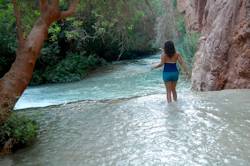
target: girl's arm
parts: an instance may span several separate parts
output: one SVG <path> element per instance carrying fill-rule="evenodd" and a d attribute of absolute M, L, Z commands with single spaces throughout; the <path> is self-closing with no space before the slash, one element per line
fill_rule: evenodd
<path fill-rule="evenodd" d="M 165 56 L 161 55 L 161 62 L 158 64 L 152 67 L 152 69 L 155 69 L 160 67 L 164 65 L 164 57 Z"/>
<path fill-rule="evenodd" d="M 178 55 L 178 61 L 180 65 L 182 70 L 187 74 L 190 79 L 191 77 L 191 75 L 184 61 L 183 60 L 182 56 L 179 54 Z"/>

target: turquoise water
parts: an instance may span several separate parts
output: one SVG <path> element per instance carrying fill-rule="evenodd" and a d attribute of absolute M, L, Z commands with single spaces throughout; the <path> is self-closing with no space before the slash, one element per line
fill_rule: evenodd
<path fill-rule="evenodd" d="M 153 62 L 154 63 L 159 61 L 160 55 L 156 55 L 148 58 L 143 59 L 134 61 L 126 61 L 115 63 L 111 65 L 101 68 L 94 72 L 87 78 L 82 81 L 73 83 L 66 84 L 44 85 L 46 86 L 31 87 L 26 90 L 21 98 L 17 104 L 15 108 L 18 109 L 34 107 L 41 107 L 58 104 L 62 104 L 75 101 L 84 100 L 103 100 L 110 99 L 125 98 L 137 96 L 143 96 L 151 94 L 165 93 L 164 87 L 162 83 L 161 72 L 160 70 L 153 70 L 152 72 L 150 68 Z M 179 86 L 179 90 L 184 91 L 189 89 L 189 84 L 182 81 Z"/>
<path fill-rule="evenodd" d="M 178 85 L 179 101 L 171 104 L 166 104 L 165 90 L 162 83 L 160 70 L 150 71 L 150 64 L 158 61 L 159 54 L 142 60 L 122 62 L 111 65 L 96 71 L 85 80 L 76 83 L 44 86 L 29 88 L 16 106 L 17 109 L 51 105 L 80 100 L 84 101 L 67 104 L 42 108 L 33 108 L 19 111 L 20 114 L 24 114 L 37 120 L 40 125 L 38 138 L 33 145 L 18 151 L 15 154 L 0 158 L 0 165 L 12 166 L 31 166 L 35 165 L 68 166 L 88 166 L 105 165 L 109 166 L 118 165 L 124 166 L 129 165 L 155 165 L 182 166 L 219 165 L 232 166 L 239 165 L 246 166 L 250 165 L 250 90 L 229 90 L 217 92 L 207 92 L 203 93 L 191 91 L 189 84 L 183 77 Z"/>

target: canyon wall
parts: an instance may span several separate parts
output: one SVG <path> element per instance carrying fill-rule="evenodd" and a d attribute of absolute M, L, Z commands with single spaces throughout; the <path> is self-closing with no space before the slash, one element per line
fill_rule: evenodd
<path fill-rule="evenodd" d="M 188 31 L 199 31 L 201 35 L 198 48 L 193 65 L 192 78 L 192 86 L 194 90 L 204 91 L 228 89 L 233 89 L 250 88 L 250 0 L 177 0 L 177 5 L 178 11 L 184 14 Z"/>

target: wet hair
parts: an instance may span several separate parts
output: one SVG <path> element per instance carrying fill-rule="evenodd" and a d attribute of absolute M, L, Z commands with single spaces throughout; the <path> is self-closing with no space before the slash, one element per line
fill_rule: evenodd
<path fill-rule="evenodd" d="M 166 41 L 164 45 L 164 52 L 167 56 L 171 58 L 172 57 L 176 54 L 176 50 L 173 42 L 171 41 Z"/>

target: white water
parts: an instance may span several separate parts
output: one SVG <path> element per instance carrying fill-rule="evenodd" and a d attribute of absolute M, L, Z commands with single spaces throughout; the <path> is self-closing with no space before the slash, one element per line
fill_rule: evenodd
<path fill-rule="evenodd" d="M 250 164 L 250 90 L 229 90 L 217 92 L 210 92 L 200 93 L 191 91 L 187 82 L 181 80 L 178 85 L 179 102 L 166 105 L 165 90 L 161 80 L 161 71 L 150 71 L 149 67 L 152 62 L 158 61 L 159 55 L 141 60 L 115 64 L 100 70 L 89 78 L 78 83 L 42 86 L 28 89 L 18 104 L 17 108 L 42 106 L 80 100 L 85 101 L 58 106 L 20 111 L 19 113 L 30 116 L 38 121 L 41 127 L 38 138 L 35 144 L 9 156 L 0 158 L 0 165 L 16 165 L 20 166 L 47 165 L 73 166 L 82 165 L 90 166 L 101 165 L 169 165 L 178 166 L 186 165 L 193 166 L 204 165 L 249 166 Z"/>

